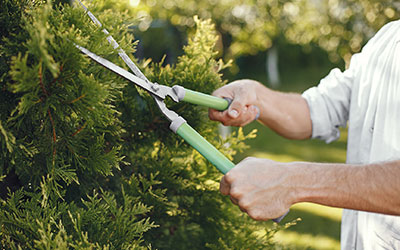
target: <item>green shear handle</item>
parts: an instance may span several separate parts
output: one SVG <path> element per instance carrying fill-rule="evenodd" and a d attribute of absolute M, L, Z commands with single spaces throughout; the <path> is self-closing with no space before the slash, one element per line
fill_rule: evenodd
<path fill-rule="evenodd" d="M 204 138 L 186 122 L 183 122 L 178 128 L 176 132 L 181 137 L 194 148 L 209 161 L 222 173 L 225 174 L 236 165 L 232 162 Z"/>
<path fill-rule="evenodd" d="M 187 89 L 184 88 L 178 85 L 176 85 L 172 87 L 172 89 L 177 96 L 179 101 L 184 101 L 189 103 L 206 107 L 211 108 L 222 111 L 227 109 L 229 106 L 232 100 L 227 98 L 221 98 L 210 95 L 195 91 Z"/>

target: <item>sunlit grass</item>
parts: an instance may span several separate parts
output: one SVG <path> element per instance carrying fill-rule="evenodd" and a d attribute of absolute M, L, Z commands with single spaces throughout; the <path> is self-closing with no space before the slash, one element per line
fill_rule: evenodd
<path fill-rule="evenodd" d="M 285 220 L 291 220 L 297 218 L 303 219 L 295 225 L 286 230 L 280 231 L 276 236 L 276 240 L 287 246 L 291 249 L 340 249 L 340 224 L 342 209 L 328 207 L 309 203 L 303 203 L 292 206 L 290 212 Z"/>
<path fill-rule="evenodd" d="M 331 250 L 340 249 L 340 243 L 339 241 L 326 236 L 307 234 L 290 231 L 279 231 L 275 236 L 275 241 L 283 244 L 290 249 L 300 250 L 301 249 L 305 249 L 309 250 L 313 249 L 318 250 Z"/>
<path fill-rule="evenodd" d="M 292 210 L 306 211 L 307 212 L 312 213 L 318 216 L 323 217 L 330 219 L 334 221 L 340 222 L 341 220 L 342 213 L 342 209 L 324 206 L 316 204 L 308 203 L 300 203 L 292 206 Z"/>

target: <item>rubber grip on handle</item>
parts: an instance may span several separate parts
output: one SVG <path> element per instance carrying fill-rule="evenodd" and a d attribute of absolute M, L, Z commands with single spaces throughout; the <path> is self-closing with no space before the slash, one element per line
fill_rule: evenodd
<path fill-rule="evenodd" d="M 227 109 L 228 108 L 230 103 L 228 100 L 210 95 L 195 91 L 191 90 L 185 89 L 185 94 L 182 100 L 186 102 L 211 108 L 222 111 Z"/>
<path fill-rule="evenodd" d="M 183 138 L 187 142 L 209 161 L 221 172 L 225 174 L 236 165 L 233 163 L 225 156 L 211 144 L 189 125 L 185 121 L 177 130 L 177 134 Z"/>
<path fill-rule="evenodd" d="M 186 122 L 185 122 L 177 129 L 176 133 L 184 139 L 188 143 L 216 167 L 221 173 L 225 174 L 236 165 L 232 162 L 211 144 L 195 130 Z M 272 220 L 277 223 L 278 223 L 285 217 L 287 213 L 280 217 Z"/>

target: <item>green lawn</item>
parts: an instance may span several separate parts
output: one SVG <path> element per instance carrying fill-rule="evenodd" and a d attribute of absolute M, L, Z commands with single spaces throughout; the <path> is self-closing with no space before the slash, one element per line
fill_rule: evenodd
<path fill-rule="evenodd" d="M 235 162 L 238 162 L 247 156 L 252 156 L 270 159 L 283 162 L 298 161 L 329 162 L 345 162 L 346 156 L 346 149 L 347 131 L 343 129 L 339 140 L 329 144 L 322 141 L 315 140 L 295 141 L 285 139 L 277 135 L 267 128 L 256 122 L 254 122 L 244 128 L 245 134 L 254 129 L 258 129 L 257 138 L 246 141 L 250 148 L 235 157 Z M 288 222 L 300 217 L 302 219 L 296 225 L 279 232 L 274 239 L 290 249 L 340 249 L 340 223 L 342 210 L 309 203 L 302 203 L 293 206 L 283 222 Z M 283 83 L 280 90 L 300 93 L 307 88 L 317 84 L 320 78 L 329 72 L 329 68 L 314 68 L 316 67 L 294 71 L 285 71 L 282 76 Z M 267 81 L 256 74 L 247 76 L 247 77 L 259 80 L 265 83 Z"/>

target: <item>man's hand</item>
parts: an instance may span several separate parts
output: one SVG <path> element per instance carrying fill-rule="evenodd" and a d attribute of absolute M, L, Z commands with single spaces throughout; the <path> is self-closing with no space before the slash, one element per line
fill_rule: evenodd
<path fill-rule="evenodd" d="M 398 179 L 400 175 L 400 160 L 389 162 L 361 165 L 326 163 L 295 162 L 289 163 L 279 163 L 267 159 L 247 158 L 240 163 L 223 177 L 220 184 L 220 190 L 222 194 L 229 195 L 233 203 L 238 205 L 242 211 L 248 213 L 250 217 L 256 220 L 266 220 L 280 217 L 288 211 L 291 205 L 300 202 L 309 202 L 336 207 L 395 215 L 400 215 L 400 183 Z"/>
<path fill-rule="evenodd" d="M 220 188 L 221 193 L 225 195 L 229 195 L 233 203 L 239 206 L 242 211 L 247 213 L 252 218 L 256 220 L 267 220 L 277 218 L 286 213 L 295 201 L 294 197 L 294 193 L 290 186 L 289 170 L 284 163 L 275 162 L 267 159 L 247 158 L 241 162 L 221 179 Z"/>
<path fill-rule="evenodd" d="M 257 89 L 261 84 L 255 81 L 251 80 L 239 80 L 231 83 L 215 91 L 212 95 L 223 98 L 228 98 L 232 100 L 228 110 L 222 112 L 212 109 L 209 110 L 209 116 L 211 120 L 219 121 L 227 126 L 244 126 L 251 122 L 255 120 L 260 111 L 257 105 Z"/>
<path fill-rule="evenodd" d="M 303 139 L 310 138 L 312 131 L 310 113 L 307 102 L 300 94 L 284 93 L 272 90 L 258 82 L 253 80 L 238 80 L 220 88 L 213 93 L 214 96 L 233 99 L 227 111 L 222 112 L 212 109 L 209 110 L 209 116 L 211 120 L 218 121 L 227 126 L 244 126 L 256 119 L 276 132 L 286 138 L 293 139 Z"/>

